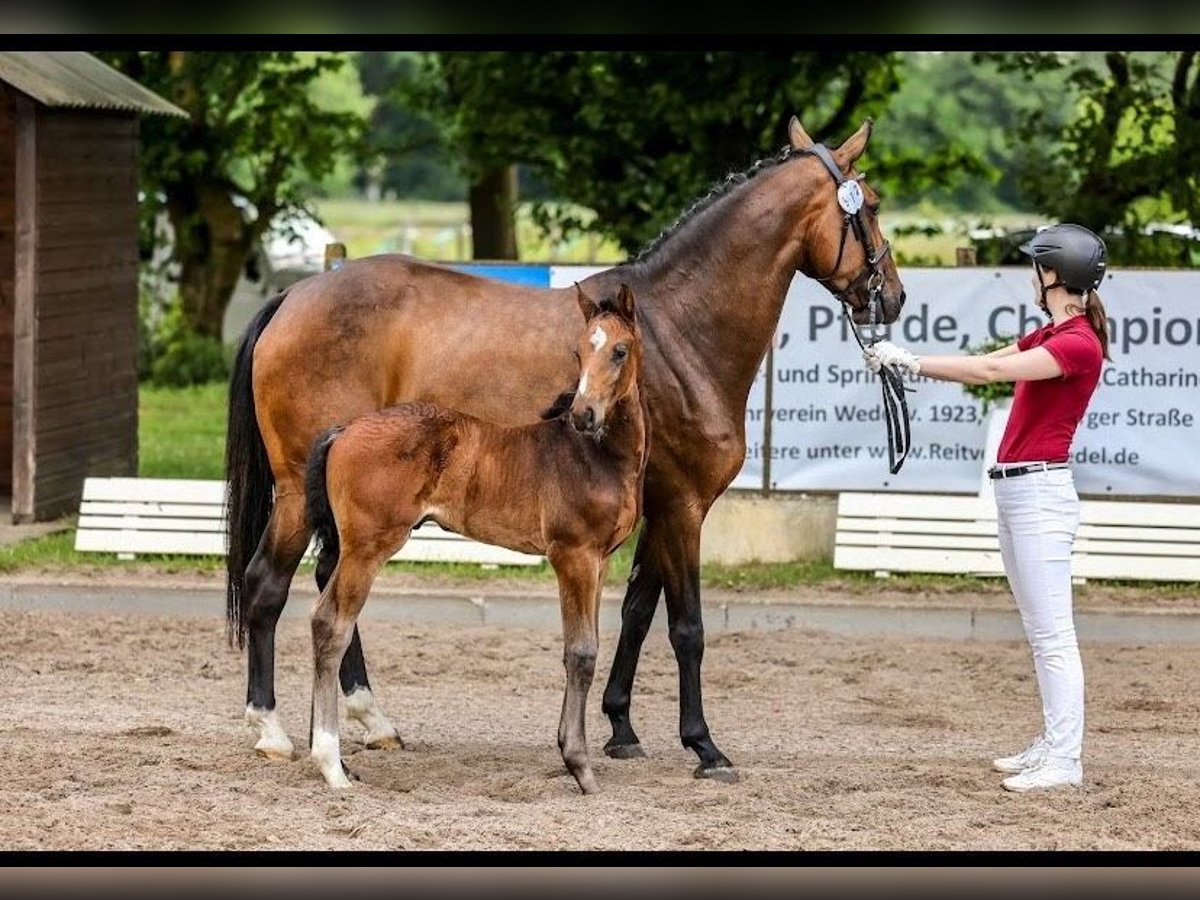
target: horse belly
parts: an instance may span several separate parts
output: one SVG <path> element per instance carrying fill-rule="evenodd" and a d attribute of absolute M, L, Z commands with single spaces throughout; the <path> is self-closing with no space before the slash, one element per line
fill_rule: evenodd
<path fill-rule="evenodd" d="M 464 520 L 462 533 L 475 540 L 520 552 L 534 554 L 544 553 L 546 548 L 541 536 L 540 523 L 534 510 L 520 510 L 497 508 L 478 508 L 470 511 Z"/>

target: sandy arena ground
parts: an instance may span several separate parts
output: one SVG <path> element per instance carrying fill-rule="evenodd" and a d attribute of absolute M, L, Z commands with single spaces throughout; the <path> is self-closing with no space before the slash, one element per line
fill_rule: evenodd
<path fill-rule="evenodd" d="M 706 707 L 719 745 L 740 765 L 741 783 L 730 785 L 693 780 L 694 757 L 676 742 L 676 666 L 662 631 L 651 633 L 640 667 L 633 714 L 650 759 L 618 763 L 600 753 L 608 731 L 598 704 L 616 634 L 604 633 L 588 728 L 601 794 L 584 799 L 561 765 L 554 738 L 562 691 L 561 644 L 556 630 L 368 623 L 363 634 L 376 693 L 409 744 L 406 750 L 365 751 L 357 725 L 343 728 L 343 754 L 361 781 L 350 793 L 331 793 L 306 757 L 286 765 L 255 758 L 252 733 L 243 723 L 244 661 L 223 643 L 223 624 L 215 618 L 6 610 L 0 617 L 7 645 L 0 689 L 0 809 L 0 848 L 655 849 L 1200 848 L 1200 740 L 1195 683 L 1200 647 L 1093 645 L 1084 648 L 1089 700 L 1084 790 L 1037 795 L 1007 795 L 987 763 L 994 754 L 1019 749 L 1036 729 L 1035 688 L 1028 651 L 1018 643 L 847 637 L 798 631 L 710 634 L 705 663 Z M 282 719 L 300 750 L 306 741 L 310 667 L 307 622 L 300 616 L 281 622 L 278 691 Z"/>

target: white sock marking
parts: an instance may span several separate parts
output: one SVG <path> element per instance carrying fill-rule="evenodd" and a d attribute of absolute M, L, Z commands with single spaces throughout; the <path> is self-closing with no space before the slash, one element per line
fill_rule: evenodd
<path fill-rule="evenodd" d="M 279 720 L 277 711 L 260 709 L 247 704 L 245 716 L 248 723 L 259 728 L 260 737 L 255 749 L 264 750 L 272 750 L 287 754 L 292 752 L 292 744 Z"/>
<path fill-rule="evenodd" d="M 329 785 L 336 788 L 349 787 L 351 783 L 346 776 L 341 763 L 339 740 L 337 735 L 319 729 L 314 732 L 312 741 L 311 754 Z"/>
<path fill-rule="evenodd" d="M 366 739 L 367 743 L 382 738 L 397 737 L 397 732 L 386 716 L 379 709 L 370 689 L 361 686 L 345 697 L 345 706 L 348 717 L 361 723 L 367 732 Z"/>

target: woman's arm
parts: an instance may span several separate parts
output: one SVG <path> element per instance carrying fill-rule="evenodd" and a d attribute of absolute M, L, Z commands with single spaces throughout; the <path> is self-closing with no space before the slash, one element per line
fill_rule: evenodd
<path fill-rule="evenodd" d="M 1061 377 L 1063 373 L 1058 361 L 1043 346 L 1020 352 L 1015 344 L 994 353 L 981 356 L 918 356 L 920 374 L 939 380 L 970 384 L 985 384 L 1000 382 L 1033 381 Z"/>
<path fill-rule="evenodd" d="M 1021 352 L 1017 342 L 1015 342 L 990 352 L 984 356 L 995 358 L 1007 356 L 1016 353 Z"/>

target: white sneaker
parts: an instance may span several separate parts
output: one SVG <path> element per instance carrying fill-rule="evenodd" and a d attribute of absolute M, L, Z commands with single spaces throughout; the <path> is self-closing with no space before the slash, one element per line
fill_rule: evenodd
<path fill-rule="evenodd" d="M 993 766 L 996 771 L 1007 774 L 1018 774 L 1026 769 L 1040 764 L 1046 755 L 1047 745 L 1044 735 L 1039 735 L 1026 750 L 1012 756 L 994 759 Z"/>
<path fill-rule="evenodd" d="M 1082 767 L 1080 761 L 1045 757 L 1040 763 L 1002 781 L 1002 785 L 1006 790 L 1017 792 L 1064 787 L 1079 787 L 1082 783 Z"/>

